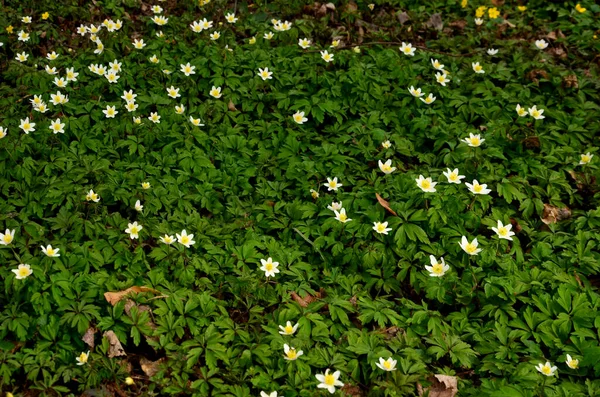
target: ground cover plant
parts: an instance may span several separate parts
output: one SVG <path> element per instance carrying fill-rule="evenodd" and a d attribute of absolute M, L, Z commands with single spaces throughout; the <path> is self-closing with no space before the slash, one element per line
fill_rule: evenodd
<path fill-rule="evenodd" d="M 593 2 L 417 1 L 338 2 L 240 1 L 37 0 L 3 2 L 0 18 L 0 245 L 0 389 L 5 395 L 42 396 L 68 395 L 323 396 L 333 394 L 353 396 L 600 396 L 600 252 L 600 196 L 598 184 L 600 6 Z"/>

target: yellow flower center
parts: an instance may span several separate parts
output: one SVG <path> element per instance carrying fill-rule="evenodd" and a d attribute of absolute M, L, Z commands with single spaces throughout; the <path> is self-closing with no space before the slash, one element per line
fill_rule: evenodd
<path fill-rule="evenodd" d="M 287 353 L 288 360 L 289 359 L 296 359 L 297 355 L 296 349 L 291 347 Z"/>
<path fill-rule="evenodd" d="M 23 126 L 24 129 L 29 129 L 30 127 L 30 123 L 25 123 Z"/>
<path fill-rule="evenodd" d="M 432 266 L 432 272 L 435 274 L 439 275 L 443 274 L 443 266 L 441 263 L 437 263 Z"/>
<path fill-rule="evenodd" d="M 385 227 L 384 225 L 380 223 L 380 224 L 377 225 L 377 231 L 379 232 L 383 232 L 385 231 Z"/>
<path fill-rule="evenodd" d="M 589 162 L 591 160 L 590 156 L 584 155 L 581 156 L 581 161 L 585 163 Z"/>
<path fill-rule="evenodd" d="M 94 193 L 90 195 L 91 200 L 96 200 L 98 196 L 98 195 Z"/>
<path fill-rule="evenodd" d="M 476 65 L 475 68 L 476 71 L 480 71 L 482 68 L 482 66 L 478 65 Z"/>
<path fill-rule="evenodd" d="M 55 252 L 53 248 L 48 248 L 47 251 L 47 255 L 50 256 L 54 255 Z"/>
<path fill-rule="evenodd" d="M 291 334 L 293 331 L 293 327 L 290 325 L 286 325 L 285 327 L 285 331 L 287 334 Z"/>
<path fill-rule="evenodd" d="M 498 234 L 501 236 L 506 236 L 508 234 L 508 230 L 505 228 L 507 227 L 503 227 L 498 229 Z"/>
<path fill-rule="evenodd" d="M 136 226 L 133 226 L 130 230 L 130 234 L 137 234 L 139 230 L 138 229 Z"/>
<path fill-rule="evenodd" d="M 184 244 L 188 244 L 190 242 L 190 238 L 187 236 L 182 236 L 181 239 L 181 243 Z"/>
<path fill-rule="evenodd" d="M 421 183 L 421 187 L 424 189 L 429 189 L 431 185 L 431 183 L 427 180 L 423 180 Z"/>
<path fill-rule="evenodd" d="M 22 267 L 18 269 L 19 276 L 22 277 L 27 277 L 29 274 L 29 269 L 24 267 Z"/>
<path fill-rule="evenodd" d="M 390 165 L 384 164 L 383 164 L 381 168 L 383 172 L 384 171 L 391 171 L 391 167 L 392 168 Z"/>
<path fill-rule="evenodd" d="M 297 122 L 301 122 L 302 120 L 302 116 L 298 114 L 296 115 L 294 115 L 294 120 Z"/>
<path fill-rule="evenodd" d="M 477 249 L 477 248 L 474 244 L 470 243 L 468 243 L 465 248 L 465 251 L 470 254 L 474 253 Z M 435 270 L 435 264 L 434 266 L 434 272 Z M 439 265 L 438 263 L 437 265 Z"/>
<path fill-rule="evenodd" d="M 387 360 L 383 362 L 383 366 L 387 369 L 390 369 L 391 368 L 391 364 L 389 360 Z"/>
<path fill-rule="evenodd" d="M 481 192 L 482 190 L 482 186 L 478 184 L 474 185 L 473 186 L 473 191 L 477 193 Z"/>
<path fill-rule="evenodd" d="M 334 386 L 335 382 L 335 379 L 333 375 L 332 374 L 328 374 L 324 376 L 324 383 L 328 386 Z"/>
<path fill-rule="evenodd" d="M 270 272 L 271 271 L 273 270 L 273 265 L 272 263 L 269 263 L 265 264 L 265 269 Z"/>
<path fill-rule="evenodd" d="M 552 374 L 551 373 L 551 368 L 548 366 L 543 366 L 542 368 L 542 372 L 546 375 Z"/>
<path fill-rule="evenodd" d="M 342 222 L 347 220 L 347 215 L 342 213 L 340 213 L 339 218 L 340 222 L 341 220 Z"/>
<path fill-rule="evenodd" d="M 85 362 L 83 363 L 87 362 L 88 357 L 86 353 L 81 353 L 81 355 L 79 357 L 80 362 Z"/>
<path fill-rule="evenodd" d="M 538 117 L 540 115 L 539 111 L 536 110 L 532 112 L 532 116 L 534 117 Z"/>
<path fill-rule="evenodd" d="M 458 175 L 454 172 L 449 175 L 449 180 L 452 181 L 456 181 L 458 179 Z"/>
<path fill-rule="evenodd" d="M 480 143 L 480 139 L 476 137 L 470 139 L 472 145 L 479 145 Z"/>

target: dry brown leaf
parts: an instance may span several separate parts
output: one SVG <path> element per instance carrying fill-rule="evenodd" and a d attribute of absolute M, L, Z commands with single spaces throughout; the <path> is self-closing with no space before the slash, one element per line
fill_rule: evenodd
<path fill-rule="evenodd" d="M 522 230 L 522 228 L 516 219 L 512 218 L 510 218 L 510 221 L 513 227 L 514 232 L 517 233 L 521 232 Z"/>
<path fill-rule="evenodd" d="M 105 299 L 113 306 L 121 300 L 122 298 L 131 293 L 151 292 L 157 294 L 161 293 L 154 289 L 148 287 L 140 286 L 134 286 L 122 291 L 112 292 L 106 292 L 104 295 Z"/>
<path fill-rule="evenodd" d="M 464 30 L 467 24 L 467 21 L 465 20 L 457 20 L 450 23 L 449 22 L 449 27 L 455 28 L 462 31 L 463 30 Z"/>
<path fill-rule="evenodd" d="M 557 222 L 571 217 L 571 211 L 568 207 L 563 208 L 559 208 L 548 204 L 544 204 L 544 208 L 541 220 L 546 224 L 553 224 Z"/>
<path fill-rule="evenodd" d="M 417 388 L 419 396 L 423 396 L 429 390 L 429 397 L 453 397 L 457 394 L 458 390 L 457 383 L 457 378 L 453 376 L 441 375 L 442 374 L 437 374 L 432 377 L 428 379 L 433 384 L 428 388 L 424 388 L 419 384 L 417 384 Z"/>
<path fill-rule="evenodd" d="M 162 358 L 156 361 L 151 361 L 145 358 L 141 358 L 140 360 L 140 364 L 143 371 L 148 377 L 152 377 L 153 376 L 159 371 L 159 367 L 161 363 L 166 359 Z"/>
<path fill-rule="evenodd" d="M 352 1 L 349 1 L 345 8 L 345 12 L 351 14 L 355 13 L 358 9 L 358 8 L 357 4 Z M 329 6 L 329 4 L 333 5 L 332 3 L 328 3 Z M 334 8 L 335 10 L 335 5 Z"/>
<path fill-rule="evenodd" d="M 523 144 L 524 144 L 526 148 L 539 148 L 541 145 L 541 141 L 540 143 L 539 137 L 535 136 L 530 136 L 523 140 Z"/>
<path fill-rule="evenodd" d="M 440 13 L 434 13 L 425 24 L 426 27 L 433 28 L 436 30 L 441 31 L 443 28 L 443 22 Z"/>
<path fill-rule="evenodd" d="M 86 331 L 82 339 L 90 348 L 91 349 L 93 349 L 95 345 L 94 340 L 94 336 L 97 331 L 95 328 L 91 327 L 86 330 Z"/>
<path fill-rule="evenodd" d="M 237 111 L 237 108 L 236 108 L 234 103 L 230 100 L 228 104 L 228 110 L 231 111 Z"/>
<path fill-rule="evenodd" d="M 505 0 L 492 0 L 492 4 L 497 7 L 500 6 L 504 5 Z"/>
<path fill-rule="evenodd" d="M 290 294 L 293 299 L 302 307 L 306 307 L 311 303 L 321 298 L 322 296 L 321 292 L 317 292 L 314 296 L 312 295 L 307 295 L 307 296 L 303 298 L 299 296 L 296 292 L 292 291 L 291 290 Z"/>
<path fill-rule="evenodd" d="M 116 334 L 111 330 L 104 332 L 103 337 L 108 339 L 110 346 L 109 345 L 108 357 L 111 358 L 119 356 L 127 356 Z"/>
<path fill-rule="evenodd" d="M 508 20 L 504 19 L 502 23 L 501 24 L 501 25 L 505 25 L 510 27 L 512 28 L 516 27 L 516 25 L 512 23 Z"/>
<path fill-rule="evenodd" d="M 376 192 L 376 197 L 380 205 L 386 209 L 388 211 L 395 216 L 397 216 L 397 213 L 390 208 L 389 203 L 385 200 L 377 193 Z"/>
<path fill-rule="evenodd" d="M 334 4 L 330 2 L 331 3 L 327 3 L 325 6 L 326 8 L 331 10 L 335 10 L 336 8 Z"/>
<path fill-rule="evenodd" d="M 577 76 L 573 74 L 574 75 L 567 75 L 563 80 L 563 86 L 567 88 L 579 88 Z"/>
<path fill-rule="evenodd" d="M 403 24 L 411 19 L 407 13 L 406 12 L 402 12 L 397 14 L 397 17 L 401 25 L 403 25 Z"/>
<path fill-rule="evenodd" d="M 352 385 L 348 383 L 345 383 L 343 387 L 341 389 L 344 393 L 342 394 L 347 395 L 353 397 L 360 397 L 364 396 L 363 392 L 360 387 L 356 385 Z"/>

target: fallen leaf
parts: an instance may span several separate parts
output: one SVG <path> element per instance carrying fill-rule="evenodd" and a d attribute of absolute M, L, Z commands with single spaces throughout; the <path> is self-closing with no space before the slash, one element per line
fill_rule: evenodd
<path fill-rule="evenodd" d="M 462 31 L 463 30 L 464 30 L 467 24 L 466 20 L 458 20 L 456 21 L 450 22 L 448 26 Z"/>
<path fill-rule="evenodd" d="M 429 392 L 428 397 L 453 397 L 457 394 L 458 390 L 457 383 L 457 378 L 454 376 L 450 376 L 437 374 L 432 377 L 428 379 L 433 384 L 429 387 L 424 389 L 420 384 L 417 384 L 417 388 L 419 396 L 423 396 L 427 392 Z"/>
<path fill-rule="evenodd" d="M 500 6 L 504 5 L 505 0 L 492 0 L 492 4 L 495 6 Z"/>
<path fill-rule="evenodd" d="M 290 294 L 293 299 L 302 307 L 306 307 L 311 303 L 321 298 L 322 296 L 321 292 L 317 292 L 314 296 L 312 295 L 308 295 L 307 293 L 307 296 L 303 298 L 299 296 L 296 292 L 292 291 L 291 290 Z"/>
<path fill-rule="evenodd" d="M 119 356 L 127 356 L 116 334 L 111 330 L 104 332 L 103 337 L 107 338 L 109 342 L 109 346 L 108 357 L 111 358 Z"/>
<path fill-rule="evenodd" d="M 403 12 L 398 14 L 397 13 L 397 17 L 400 23 L 400 24 L 404 24 L 406 22 L 410 20 L 410 19 L 409 15 L 405 12 Z"/>
<path fill-rule="evenodd" d="M 228 104 L 228 107 L 229 111 L 237 111 L 237 110 L 234 103 L 230 100 Z"/>
<path fill-rule="evenodd" d="M 352 1 L 349 1 L 345 8 L 345 12 L 351 14 L 356 12 L 358 8 L 357 4 Z M 328 3 L 329 6 L 329 4 L 333 5 L 332 3 Z M 332 9 L 335 9 L 335 5 L 334 8 Z"/>
<path fill-rule="evenodd" d="M 557 222 L 571 217 L 571 211 L 568 207 L 563 208 L 559 208 L 545 203 L 541 220 L 546 224 L 553 224 Z"/>
<path fill-rule="evenodd" d="M 95 328 L 91 327 L 86 330 L 86 331 L 82 338 L 82 342 L 83 341 L 91 348 L 89 349 L 93 349 L 95 345 L 94 340 L 94 336 L 97 331 Z"/>
<path fill-rule="evenodd" d="M 334 4 L 330 2 L 331 3 L 328 3 L 325 5 L 327 9 L 333 10 L 337 9 L 336 8 Z"/>
<path fill-rule="evenodd" d="M 390 208 L 389 203 L 385 200 L 377 193 L 376 192 L 376 197 L 380 205 L 386 209 L 388 211 L 395 216 L 397 216 L 397 213 Z"/>
<path fill-rule="evenodd" d="M 443 28 L 443 22 L 440 13 L 434 13 L 425 24 L 426 27 L 433 28 L 436 30 L 441 31 Z"/>
<path fill-rule="evenodd" d="M 515 233 L 518 233 L 522 231 L 522 228 L 516 219 L 512 218 L 510 218 L 511 225 L 513 226 L 513 229 Z"/>
<path fill-rule="evenodd" d="M 577 76 L 573 74 L 571 75 L 567 75 L 563 80 L 563 86 L 567 88 L 579 88 Z"/>
<path fill-rule="evenodd" d="M 341 390 L 345 393 L 342 394 L 347 395 L 353 397 L 361 397 L 364 395 L 360 387 L 356 385 L 352 385 L 346 382 L 342 388 L 341 386 Z"/>
<path fill-rule="evenodd" d="M 140 364 L 143 372 L 149 377 L 153 376 L 159 371 L 159 367 L 161 363 L 166 359 L 162 358 L 156 361 L 151 361 L 145 358 L 141 358 L 140 360 Z"/>
<path fill-rule="evenodd" d="M 122 291 L 112 292 L 108 292 L 104 293 L 104 296 L 107 301 L 114 306 L 117 303 L 124 297 L 129 294 L 134 292 L 136 293 L 147 292 L 151 292 L 157 294 L 161 293 L 154 289 L 148 287 L 140 286 L 134 286 Z"/>

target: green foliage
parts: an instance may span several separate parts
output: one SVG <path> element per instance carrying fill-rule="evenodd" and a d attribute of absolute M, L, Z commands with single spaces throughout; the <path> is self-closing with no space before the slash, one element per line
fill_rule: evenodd
<path fill-rule="evenodd" d="M 598 152 L 600 86 L 598 82 L 598 4 L 584 4 L 585 14 L 566 3 L 531 1 L 523 12 L 508 2 L 499 8 L 502 16 L 475 26 L 474 11 L 484 2 L 398 1 L 369 3 L 334 2 L 335 9 L 306 2 L 178 2 L 158 2 L 169 22 L 161 27 L 151 21 L 152 9 L 139 0 L 58 1 L 8 1 L 0 17 L 0 125 L 9 131 L 0 141 L 0 227 L 15 231 L 14 241 L 0 247 L 0 391 L 26 395 L 181 395 L 246 397 L 274 391 L 286 397 L 325 395 L 314 375 L 340 370 L 343 394 L 378 396 L 417 395 L 417 385 L 429 386 L 432 374 L 456 375 L 461 396 L 600 396 L 600 252 L 600 206 Z M 99 55 L 89 36 L 75 33 L 80 23 L 100 25 L 105 18 L 123 21 L 122 29 L 97 33 L 105 49 Z M 462 184 L 449 183 L 443 173 L 449 168 L 492 189 L 489 195 L 474 195 Z M 122 63 L 118 81 L 112 83 L 88 69 L 91 64 L 107 65 L 115 60 Z M 70 100 L 41 114 L 29 104 L 36 94 L 48 104 L 58 89 Z M 443 259 L 450 269 L 441 277 L 429 276 L 430 255 Z M 161 236 L 193 233 L 192 246 L 161 243 Z M 432 58 L 444 64 L 451 80 L 444 87 L 436 82 Z M 516 105 L 544 109 L 544 120 L 517 116 Z M 480 254 L 468 255 L 459 247 L 462 236 L 479 241 Z M 61 89 L 52 82 L 72 67 L 80 76 Z M 437 183 L 435 193 L 424 193 L 414 182 L 421 174 Z M 292 28 L 263 39 L 273 29 L 272 18 L 292 21 Z M 438 98 L 429 106 L 409 93 L 411 85 Z M 491 227 L 512 224 L 513 240 L 499 239 Z M 351 221 L 341 224 L 329 208 L 340 201 Z M 194 33 L 189 25 L 204 18 L 214 21 L 208 32 Z M 271 257 L 280 272 L 266 279 L 261 260 Z M 553 377 L 544 377 L 535 367 L 548 361 L 559 368 Z M 128 113 L 122 94 L 133 89 L 138 109 Z M 397 360 L 396 370 L 386 373 L 376 366 L 380 358 Z M 305 353 L 294 361 L 284 359 L 284 343 Z M 33 273 L 22 280 L 13 272 L 21 263 L 30 265 Z M 418 46 L 414 56 L 406 56 L 398 50 L 401 41 Z M 143 227 L 136 240 L 124 231 L 134 220 Z M 484 144 L 470 148 L 462 139 L 480 133 Z M 60 249 L 60 257 L 48 257 L 39 249 L 49 244 Z M 36 129 L 27 135 L 18 126 L 28 116 Z M 385 175 L 377 165 L 390 159 L 397 170 Z M 292 336 L 278 332 L 288 321 L 299 326 Z M 385 221 L 391 232 L 378 235 L 372 225 Z M 58 117 L 65 133 L 53 134 L 49 128 Z M 267 66 L 274 78 L 264 81 L 256 73 Z M 335 191 L 323 186 L 334 176 L 342 186 Z M 535 48 L 534 41 L 543 38 L 551 44 L 545 51 Z M 186 77 L 179 68 L 189 62 L 196 73 Z M 579 360 L 578 369 L 565 365 L 567 354 Z M 296 44 L 305 36 L 313 41 L 308 51 Z M 326 64 L 318 50 L 334 53 L 334 61 Z M 119 112 L 114 119 L 103 114 L 109 104 Z M 294 123 L 295 112 L 304 112 L 307 123 Z M 88 362 L 78 366 L 76 358 L 90 350 Z M 166 95 L 170 86 L 180 88 L 178 99 Z M 471 62 L 480 62 L 486 73 L 475 74 Z M 223 87 L 220 99 L 209 95 L 212 87 Z M 146 47 L 135 50 L 132 41 L 143 37 Z M 582 153 L 595 155 L 588 164 L 580 165 Z M 238 22 L 229 24 L 224 15 L 235 11 Z M 16 39 L 20 30 L 30 33 L 29 42 Z M 435 29 L 435 13 L 440 13 L 444 27 Z M 112 331 L 127 356 L 118 355 Z M 14 60 L 22 51 L 30 55 L 25 63 Z M 45 72 L 46 65 L 58 68 L 56 77 Z M 85 200 L 91 189 L 101 200 Z M 52 50 L 60 55 L 54 61 L 45 58 Z M 485 53 L 488 47 L 500 50 L 494 57 Z M 341 39 L 339 48 L 329 48 L 333 39 Z M 156 111 L 160 124 L 148 119 Z M 190 116 L 206 125 L 193 126 Z M 390 208 L 378 204 L 377 193 Z M 31 25 L 20 21 L 31 14 Z"/>

